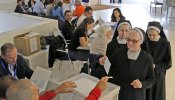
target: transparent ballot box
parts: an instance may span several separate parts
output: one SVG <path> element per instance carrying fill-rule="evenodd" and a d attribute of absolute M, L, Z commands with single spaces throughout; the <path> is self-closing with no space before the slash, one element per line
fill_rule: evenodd
<path fill-rule="evenodd" d="M 85 99 L 89 94 L 94 87 L 95 87 L 99 80 L 99 79 L 96 78 L 87 74 L 82 73 L 80 74 L 79 74 L 69 79 L 65 80 L 66 81 L 73 81 L 77 84 L 77 88 L 75 88 L 73 93 L 70 93 L 60 94 L 60 100 L 85 100 Z M 100 100 L 118 100 L 118 95 L 120 87 L 111 83 L 109 83 L 107 89 L 104 91 L 102 93 L 99 99 Z"/>

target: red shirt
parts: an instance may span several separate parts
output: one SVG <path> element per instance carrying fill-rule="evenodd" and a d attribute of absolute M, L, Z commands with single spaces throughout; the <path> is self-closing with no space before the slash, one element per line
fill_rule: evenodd
<path fill-rule="evenodd" d="M 96 88 L 93 89 L 89 94 L 89 96 L 84 100 L 98 100 L 101 95 L 101 90 L 100 89 L 96 87 Z"/>
<path fill-rule="evenodd" d="M 75 17 L 76 15 L 78 19 L 84 12 L 85 8 L 83 5 L 79 5 L 81 6 L 77 6 L 73 14 Z"/>
<path fill-rule="evenodd" d="M 90 92 L 88 98 L 87 96 L 85 100 L 98 100 L 101 95 L 101 90 L 100 89 L 96 87 L 97 88 L 95 88 Z M 52 100 L 57 94 L 51 91 L 48 91 L 43 94 L 39 96 L 39 100 Z"/>
<path fill-rule="evenodd" d="M 51 91 L 48 91 L 43 94 L 39 96 L 39 100 L 52 100 L 57 94 Z"/>

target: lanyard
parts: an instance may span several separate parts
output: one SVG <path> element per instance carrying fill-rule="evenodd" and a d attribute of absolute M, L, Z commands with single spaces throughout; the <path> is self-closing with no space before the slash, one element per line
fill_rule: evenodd
<path fill-rule="evenodd" d="M 2 67 L 8 74 L 9 75 L 13 75 L 8 71 L 6 69 L 4 64 L 0 59 Z M 14 69 L 14 73 L 13 77 L 17 78 L 15 77 L 17 77 L 16 74 L 16 69 Z"/>

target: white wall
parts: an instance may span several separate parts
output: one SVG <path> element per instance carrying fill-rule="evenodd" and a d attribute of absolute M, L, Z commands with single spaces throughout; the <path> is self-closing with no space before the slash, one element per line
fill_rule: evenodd
<path fill-rule="evenodd" d="M 98 0 L 89 0 L 89 5 L 97 5 L 98 4 Z"/>

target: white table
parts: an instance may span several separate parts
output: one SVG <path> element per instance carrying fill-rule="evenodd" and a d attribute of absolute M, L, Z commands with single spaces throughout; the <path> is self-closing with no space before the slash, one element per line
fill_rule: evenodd
<path fill-rule="evenodd" d="M 58 29 L 58 21 L 56 20 L 50 19 L 39 17 L 28 15 L 16 13 L 10 12 L 12 13 L 6 12 L 1 12 L 0 10 L 0 45 L 1 47 L 4 43 L 9 42 L 14 43 L 14 37 L 18 35 L 33 31 L 36 32 L 41 33 L 41 35 L 45 35 L 51 33 L 54 29 Z"/>

